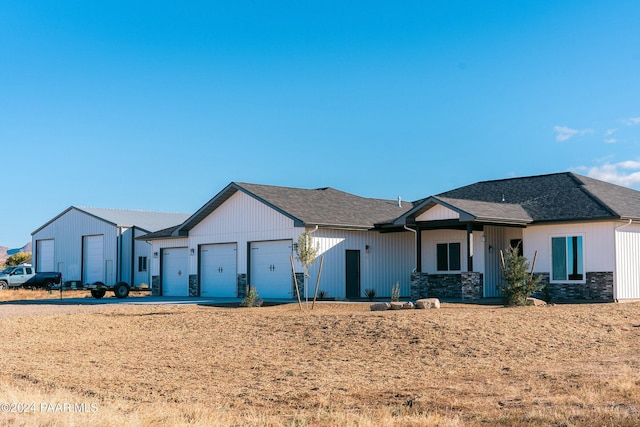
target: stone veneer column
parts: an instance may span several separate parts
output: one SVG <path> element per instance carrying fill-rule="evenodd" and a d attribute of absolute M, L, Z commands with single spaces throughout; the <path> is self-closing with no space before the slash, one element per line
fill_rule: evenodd
<path fill-rule="evenodd" d="M 189 275 L 189 296 L 192 297 L 197 297 L 198 295 L 198 275 Z"/>
<path fill-rule="evenodd" d="M 152 276 L 151 285 L 151 295 L 155 296 L 159 296 L 160 294 L 160 277 L 158 276 Z"/>
<path fill-rule="evenodd" d="M 470 300 L 474 301 L 482 298 L 483 294 L 483 277 L 481 273 L 477 272 L 461 272 L 461 295 L 463 300 Z"/>
<path fill-rule="evenodd" d="M 237 294 L 238 298 L 245 298 L 247 291 L 246 286 L 247 288 L 247 274 L 245 273 L 241 273 L 237 274 Z"/>
<path fill-rule="evenodd" d="M 417 272 L 412 272 L 411 275 L 410 291 L 410 295 L 411 299 L 415 301 L 415 300 L 428 297 L 429 285 L 429 276 L 427 273 Z"/>

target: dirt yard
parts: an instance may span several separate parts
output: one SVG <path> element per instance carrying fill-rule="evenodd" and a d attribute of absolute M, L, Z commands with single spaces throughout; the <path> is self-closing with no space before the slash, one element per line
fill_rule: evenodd
<path fill-rule="evenodd" d="M 369 304 L 320 304 L 312 311 L 301 312 L 296 304 L 257 308 L 226 308 L 203 306 L 101 306 L 96 310 L 32 316 L 28 313 L 1 317 L 0 425 L 164 425 L 377 426 L 381 425 L 504 426 L 633 426 L 640 425 L 640 303 L 510 308 L 476 305 L 444 304 L 440 310 L 369 311 Z"/>

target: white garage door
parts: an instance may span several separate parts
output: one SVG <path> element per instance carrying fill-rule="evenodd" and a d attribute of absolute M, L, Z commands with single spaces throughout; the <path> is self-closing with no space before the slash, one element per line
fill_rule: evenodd
<path fill-rule="evenodd" d="M 200 253 L 201 273 L 200 292 L 201 296 L 214 297 L 237 297 L 236 272 L 236 262 L 237 246 L 234 242 L 227 244 L 214 244 L 201 246 Z"/>
<path fill-rule="evenodd" d="M 162 252 L 162 296 L 189 296 L 188 276 L 188 255 L 187 248 L 165 248 Z"/>
<path fill-rule="evenodd" d="M 54 239 L 47 239 L 45 240 L 39 240 L 36 242 L 37 260 L 36 271 L 41 272 L 54 271 Z"/>
<path fill-rule="evenodd" d="M 258 293 L 260 298 L 291 298 L 294 296 L 292 290 L 293 283 L 290 259 L 292 252 L 292 241 L 288 240 L 283 240 L 279 241 L 257 242 L 251 242 L 250 265 L 250 284 L 255 287 Z"/>
<path fill-rule="evenodd" d="M 104 282 L 104 235 L 95 235 L 91 236 L 83 236 L 83 279 L 85 284 L 92 284 L 96 282 Z"/>

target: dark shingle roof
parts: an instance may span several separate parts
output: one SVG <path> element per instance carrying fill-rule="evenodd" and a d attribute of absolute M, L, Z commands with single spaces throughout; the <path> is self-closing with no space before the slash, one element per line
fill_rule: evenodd
<path fill-rule="evenodd" d="M 367 198 L 358 196 L 331 188 L 305 189 L 236 182 L 232 182 L 180 226 L 172 235 L 179 236 L 187 235 L 188 231 L 214 211 L 218 207 L 238 191 L 242 192 L 269 206 L 292 219 L 296 226 L 321 226 L 333 228 L 344 228 L 367 229 L 373 228 L 376 223 L 389 222 L 401 215 L 414 206 L 410 203 L 404 203 L 399 207 L 397 201 Z"/>
<path fill-rule="evenodd" d="M 534 222 L 586 220 L 614 218 L 619 219 L 640 218 L 640 192 L 606 182 L 568 172 L 560 173 L 480 182 L 445 192 L 431 198 L 431 204 L 439 201 L 464 214 L 470 220 L 519 223 L 524 224 Z M 405 216 L 413 219 L 429 208 L 424 202 Z"/>

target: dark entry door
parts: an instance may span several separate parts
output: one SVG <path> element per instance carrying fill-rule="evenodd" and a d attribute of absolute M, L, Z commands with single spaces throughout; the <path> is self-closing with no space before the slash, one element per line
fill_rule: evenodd
<path fill-rule="evenodd" d="M 346 250 L 346 298 L 356 298 L 360 297 L 360 250 Z"/>

